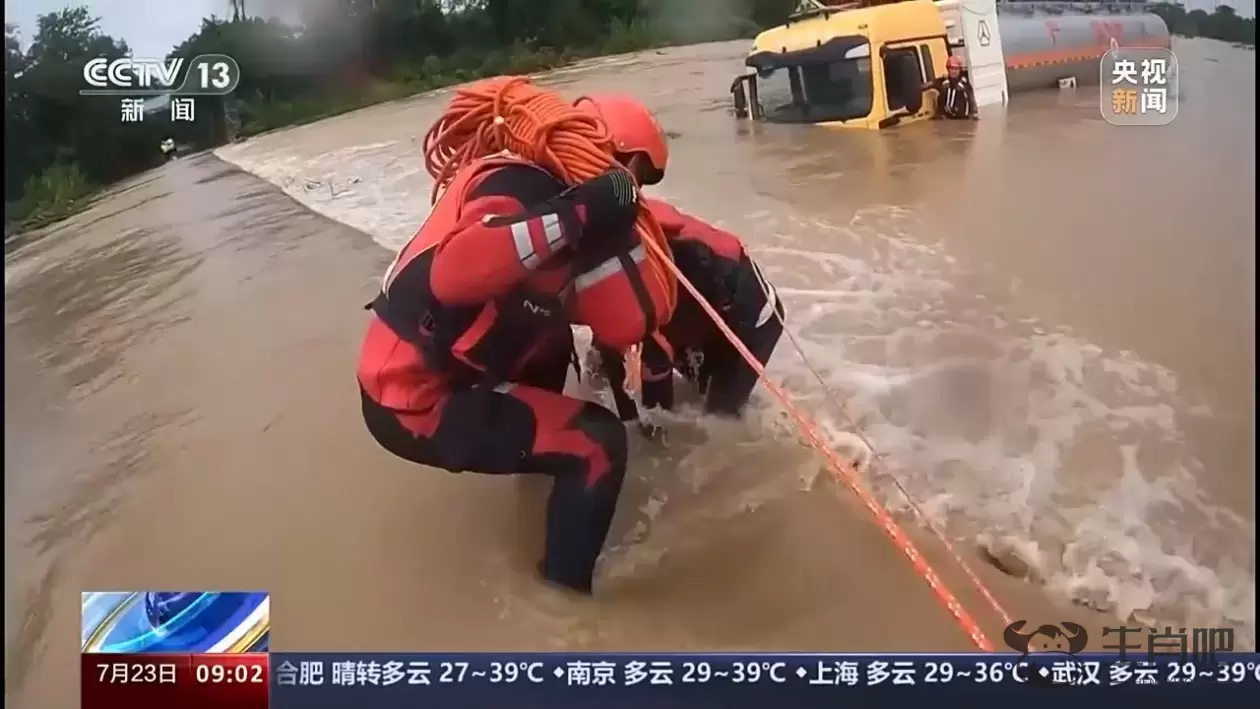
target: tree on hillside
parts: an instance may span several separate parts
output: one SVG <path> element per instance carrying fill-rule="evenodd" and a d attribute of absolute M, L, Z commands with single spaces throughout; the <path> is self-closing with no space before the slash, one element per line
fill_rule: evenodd
<path fill-rule="evenodd" d="M 106 184 L 147 168 L 159 161 L 160 126 L 153 122 L 123 123 L 118 98 L 81 95 L 84 63 L 93 58 L 117 59 L 129 55 L 128 45 L 99 31 L 97 21 L 83 8 L 72 8 L 40 16 L 29 48 L 23 53 L 16 30 L 6 26 L 5 135 L 6 219 L 12 212 L 20 217 L 50 206 L 63 206 L 81 197 L 91 184 Z"/>
<path fill-rule="evenodd" d="M 1163 2 L 1155 5 L 1152 11 L 1162 18 L 1174 34 L 1189 37 L 1202 37 L 1255 46 L 1255 18 L 1244 18 L 1239 16 L 1233 7 L 1226 5 L 1219 5 L 1210 13 L 1200 9 L 1187 11 L 1183 4 Z"/>
<path fill-rule="evenodd" d="M 79 91 L 83 86 L 82 71 L 86 60 L 99 57 L 114 59 L 130 55 L 126 43 L 100 33 L 97 21 L 83 8 L 72 8 L 40 16 L 31 45 L 22 57 L 20 75 L 6 78 L 6 115 L 15 109 L 25 116 L 31 144 L 24 157 L 23 172 L 33 174 L 55 163 L 77 163 L 91 180 L 104 182 L 117 179 L 149 164 L 155 145 L 151 129 L 121 124 L 118 100 L 98 96 L 80 96 Z M 6 63 L 20 61 L 6 56 Z M 151 142 L 147 151 L 138 147 Z M 14 157 L 6 154 L 6 164 Z"/>
<path fill-rule="evenodd" d="M 33 163 L 32 151 L 34 143 L 30 128 L 29 102 L 26 97 L 24 83 L 21 79 L 26 67 L 26 58 L 20 47 L 20 40 L 15 26 L 6 24 L 5 29 L 5 151 L 5 194 L 6 202 L 19 196 L 23 185 L 30 173 L 30 167 Z"/>
<path fill-rule="evenodd" d="M 602 52 L 639 50 L 658 43 L 732 38 L 781 21 L 793 10 L 794 0 L 396 0 L 228 0 L 217 5 L 225 19 L 211 17 L 167 56 L 189 58 L 202 54 L 227 54 L 241 64 L 241 82 L 231 97 L 197 97 L 194 123 L 170 123 L 163 114 L 150 116 L 141 124 L 121 123 L 118 99 L 80 96 L 84 60 L 125 56 L 128 46 L 101 33 L 90 13 L 80 7 L 42 16 L 31 47 L 24 53 L 11 27 L 6 33 L 6 198 L 12 200 L 22 184 L 53 166 L 79 165 L 90 181 L 102 184 L 148 167 L 161 157 L 156 145 L 167 136 L 205 148 L 235 138 L 237 125 L 249 132 L 284 126 L 369 102 L 497 73 L 529 73 Z M 288 24 L 267 18 L 281 12 Z"/>

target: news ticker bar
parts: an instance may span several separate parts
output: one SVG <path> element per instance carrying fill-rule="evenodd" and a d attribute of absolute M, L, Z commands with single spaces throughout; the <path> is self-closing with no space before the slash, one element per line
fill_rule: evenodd
<path fill-rule="evenodd" d="M 1031 656 L 988 654 L 928 655 L 711 654 L 702 655 L 619 654 L 275 654 L 155 655 L 83 655 L 83 709 L 204 708 L 230 706 L 245 709 L 329 709 L 356 706 L 389 709 L 420 706 L 533 709 L 633 709 L 678 707 L 688 709 L 763 709 L 769 705 L 789 709 L 833 709 L 840 700 L 1020 701 L 1020 707 L 1041 706 L 1044 699 L 1060 707 L 1064 691 L 1083 701 L 1141 700 L 1145 706 L 1179 706 L 1188 701 L 1235 701 L 1260 691 L 1260 655 L 1229 653 L 1199 663 L 1169 659 L 1120 661 L 1115 655 Z"/>

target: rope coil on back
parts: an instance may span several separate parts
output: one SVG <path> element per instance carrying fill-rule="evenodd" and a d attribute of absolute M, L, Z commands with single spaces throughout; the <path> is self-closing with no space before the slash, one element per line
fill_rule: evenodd
<path fill-rule="evenodd" d="M 570 186 L 592 179 L 615 166 L 613 138 L 598 118 L 580 110 L 557 94 L 534 86 L 526 77 L 496 77 L 457 89 L 446 111 L 426 133 L 423 145 L 426 169 L 435 180 L 431 201 L 435 203 L 442 190 L 461 168 L 478 159 L 506 151 L 539 165 Z M 677 296 L 677 285 L 673 272 L 664 261 L 670 261 L 668 244 L 661 226 L 646 208 L 641 206 L 635 228 L 647 247 L 652 276 L 658 280 L 667 298 L 667 312 L 673 311 Z"/>

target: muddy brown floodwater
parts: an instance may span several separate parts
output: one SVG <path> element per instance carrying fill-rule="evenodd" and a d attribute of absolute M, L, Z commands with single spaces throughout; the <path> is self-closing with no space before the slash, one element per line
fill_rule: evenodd
<path fill-rule="evenodd" d="M 540 649 L 968 649 L 969 642 L 850 492 L 831 480 L 766 400 L 744 424 L 720 425 L 688 415 L 671 422 L 671 448 L 639 444 L 605 564 L 602 597 L 579 605 L 539 590 L 526 572 L 539 547 L 542 490 L 516 481 L 414 468 L 378 450 L 361 425 L 353 373 L 368 301 L 392 252 L 426 215 L 428 188 L 416 143 L 445 101 L 441 93 L 358 112 L 172 163 L 120 187 L 86 211 L 8 251 L 5 282 L 6 697 L 23 707 L 75 707 L 80 590 L 149 588 L 252 588 L 272 591 L 275 647 L 308 650 Z M 619 88 L 647 99 L 673 136 L 671 171 L 659 194 L 746 237 L 783 295 L 802 350 L 893 465 L 871 472 L 871 483 L 892 509 L 907 512 L 894 478 L 953 536 L 1012 615 L 1043 623 L 1071 618 L 1097 629 L 1113 618 L 1237 628 L 1242 646 L 1254 641 L 1254 54 L 1209 41 L 1179 42 L 1184 97 L 1179 117 L 1167 128 L 1116 128 L 1101 122 L 1092 92 L 1022 96 L 973 125 L 918 125 L 874 135 L 736 123 L 725 110 L 725 91 L 744 45 L 704 45 L 596 61 L 543 80 L 568 93 Z M 846 428 L 795 350 L 784 341 L 770 369 L 830 431 Z M 978 537 L 1002 537 L 1025 549 L 1039 580 L 1017 581 L 980 564 L 970 550 Z M 995 640 L 1002 623 L 925 532 L 920 547 Z"/>

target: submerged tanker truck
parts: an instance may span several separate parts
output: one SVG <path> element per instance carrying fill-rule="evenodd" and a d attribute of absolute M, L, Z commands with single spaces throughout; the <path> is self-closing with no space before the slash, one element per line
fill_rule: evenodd
<path fill-rule="evenodd" d="M 758 34 L 746 59 L 746 70 L 731 86 L 737 117 L 761 121 L 817 124 L 832 127 L 880 129 L 932 117 L 935 105 L 924 97 L 923 84 L 945 73 L 945 61 L 952 53 L 963 60 L 980 107 L 1008 103 L 1011 92 L 1098 84 L 1101 57 L 1113 47 L 1171 48 L 1170 30 L 1146 2 L 1056 2 L 975 0 L 802 0 L 788 22 Z"/>

